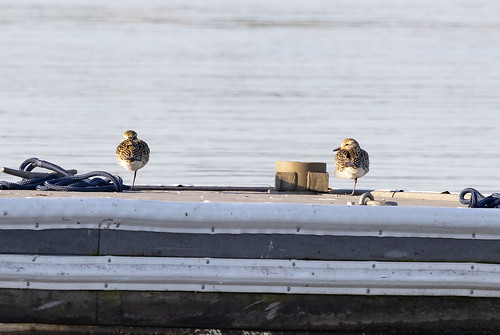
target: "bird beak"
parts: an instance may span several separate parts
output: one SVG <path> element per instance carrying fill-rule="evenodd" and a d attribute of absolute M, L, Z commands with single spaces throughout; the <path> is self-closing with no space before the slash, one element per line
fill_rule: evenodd
<path fill-rule="evenodd" d="M 337 151 L 338 151 L 342 148 L 339 147 L 333 150 L 334 152 Z"/>

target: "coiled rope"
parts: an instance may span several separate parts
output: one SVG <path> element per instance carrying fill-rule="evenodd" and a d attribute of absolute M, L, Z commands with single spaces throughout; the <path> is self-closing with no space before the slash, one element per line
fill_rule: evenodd
<path fill-rule="evenodd" d="M 462 204 L 466 205 L 470 208 L 500 208 L 500 193 L 494 193 L 487 197 L 483 196 L 480 192 L 473 188 L 466 188 L 462 190 L 459 196 L 459 200 Z M 470 194 L 470 199 L 465 199 L 465 194 Z"/>
<path fill-rule="evenodd" d="M 4 181 L 0 181 L 0 189 L 39 190 L 70 191 L 93 192 L 104 192 L 108 191 L 117 192 L 130 188 L 129 186 L 125 186 L 121 177 L 112 175 L 103 171 L 96 171 L 80 175 L 73 176 L 70 172 L 53 163 L 35 158 L 31 158 L 24 161 L 20 166 L 19 170 L 24 171 L 31 171 L 36 167 L 44 168 L 57 173 L 48 175 L 44 177 L 29 179 L 24 179 L 17 183 Z"/>

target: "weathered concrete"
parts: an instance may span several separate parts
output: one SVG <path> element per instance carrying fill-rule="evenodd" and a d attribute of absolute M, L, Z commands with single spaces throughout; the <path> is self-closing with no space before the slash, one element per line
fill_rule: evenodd
<path fill-rule="evenodd" d="M 326 173 L 314 172 L 308 172 L 307 175 L 307 186 L 308 190 L 316 192 L 327 193 L 329 192 L 329 174 L 325 172 Z"/>
<path fill-rule="evenodd" d="M 298 180 L 297 173 L 295 172 L 281 172 L 277 171 L 275 175 L 275 189 L 278 191 L 282 192 L 286 192 L 295 191 L 297 187 Z"/>
<path fill-rule="evenodd" d="M 302 192 L 307 191 L 324 192 L 328 192 L 328 173 L 326 172 L 327 164 L 320 162 L 301 162 L 277 161 L 276 164 L 275 189 L 278 191 L 295 191 Z"/>
<path fill-rule="evenodd" d="M 294 203 L 336 205 L 346 205 L 351 202 L 357 205 L 361 194 L 369 190 L 357 190 L 355 196 L 346 195 L 352 190 L 331 189 L 328 193 L 317 193 L 309 192 L 297 193 L 277 192 L 271 187 L 267 188 L 223 187 L 155 186 L 136 186 L 137 190 L 118 193 L 106 192 L 66 192 L 42 191 L 0 190 L 0 198 L 51 197 L 85 197 L 150 200 L 169 201 L 208 202 L 258 202 L 281 203 Z M 459 202 L 457 194 L 448 194 L 421 192 L 404 192 L 382 191 L 370 191 L 376 200 L 388 200 L 398 202 L 398 206 L 462 207 L 466 207 Z"/>

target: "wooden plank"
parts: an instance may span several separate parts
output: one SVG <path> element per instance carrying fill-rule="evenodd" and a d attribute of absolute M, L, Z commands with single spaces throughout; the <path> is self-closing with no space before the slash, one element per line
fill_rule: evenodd
<path fill-rule="evenodd" d="M 101 230 L 100 255 L 138 256 L 236 258 L 249 259 L 253 258 L 274 259 L 348 260 L 359 261 L 367 260 L 390 261 L 432 261 L 455 262 L 477 262 L 500 263 L 500 250 L 498 246 L 498 241 L 490 240 L 421 238 L 330 236 L 263 234 L 195 234 L 150 232 L 111 230 Z"/>
<path fill-rule="evenodd" d="M 0 320 L 5 323 L 20 322 L 30 322 L 78 324 L 96 324 L 96 314 L 97 296 L 96 292 L 88 291 L 62 291 L 40 290 L 0 289 Z"/>
<path fill-rule="evenodd" d="M 500 299 L 480 299 L 444 297 L 394 297 L 340 296 L 251 294 L 156 292 L 100 292 L 98 320 L 100 324 L 107 325 L 115 324 L 141 326 L 194 327 L 256 330 L 343 331 L 385 331 L 389 329 L 402 332 L 429 331 L 449 332 L 464 331 L 494 330 L 500 328 Z"/>
<path fill-rule="evenodd" d="M 497 241 L 492 240 L 391 237 L 324 236 L 306 235 L 256 234 L 192 234 L 113 230 L 81 229 L 49 229 L 47 230 L 2 230 L 0 236 L 0 254 L 79 255 L 99 255 L 175 257 L 193 257 L 257 259 L 302 259 L 343 261 L 347 260 L 358 261 L 368 260 L 387 261 L 411 261 L 470 262 L 500 263 L 500 251 Z"/>
<path fill-rule="evenodd" d="M 67 325 L 49 324 L 33 323 L 0 323 L 0 334 L 5 335 L 30 335 L 34 334 L 41 335 L 64 334 L 64 335 L 93 334 L 101 335 L 120 334 L 149 335 L 157 334 L 168 335 L 310 335 L 309 332 L 281 331 L 264 331 L 253 330 L 253 331 L 234 329 L 210 329 L 188 328 L 152 327 L 114 326 Z"/>
<path fill-rule="evenodd" d="M 154 330 L 178 328 L 185 331 L 171 334 L 187 334 L 188 329 L 226 329 L 227 334 L 235 334 L 229 330 L 270 331 L 278 334 L 299 331 L 385 332 L 389 329 L 394 333 L 418 333 L 482 334 L 500 329 L 500 299 L 490 298 L 431 297 L 343 296 L 213 293 L 173 292 L 130 292 L 110 291 L 97 293 L 90 291 L 55 292 L 35 290 L 0 290 L 0 318 L 3 324 L 16 323 L 37 323 L 67 325 L 75 332 L 89 330 L 105 333 L 114 329 L 138 333 L 133 330 Z M 36 330 L 50 332 L 47 327 L 31 326 L 30 331 Z M 98 326 L 91 330 L 83 326 Z M 2 334 L 7 333 L 5 328 L 0 328 Z"/>
<path fill-rule="evenodd" d="M 1 230 L 0 237 L 0 254 L 34 254 L 57 255 L 94 255 L 98 254 L 99 240 L 99 230 L 81 229 L 49 229 L 47 230 Z"/>
<path fill-rule="evenodd" d="M 347 260 L 358 261 L 368 260 L 387 261 L 423 261 L 500 263 L 500 252 L 497 241 L 487 240 L 471 240 L 419 238 L 370 237 L 295 235 L 263 234 L 195 234 L 108 230 L 75 229 L 35 230 L 2 230 L 0 236 L 0 254 L 84 255 L 152 256 L 161 257 L 193 257 L 257 259 L 299 259 L 343 261 Z"/>
<path fill-rule="evenodd" d="M 389 329 L 395 333 L 453 333 L 482 334 L 500 329 L 500 298 L 432 297 L 303 295 L 173 292 L 142 292 L 102 291 L 98 293 L 90 291 L 77 291 L 55 292 L 39 290 L 0 290 L 0 318 L 3 324 L 14 323 L 37 323 L 107 327 L 103 329 L 135 330 L 146 327 L 167 328 L 215 329 L 282 332 L 305 331 L 383 332 Z"/>

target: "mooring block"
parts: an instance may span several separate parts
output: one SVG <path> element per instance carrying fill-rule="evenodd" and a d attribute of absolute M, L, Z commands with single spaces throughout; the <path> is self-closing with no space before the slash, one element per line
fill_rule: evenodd
<path fill-rule="evenodd" d="M 307 177 L 307 187 L 310 191 L 326 193 L 329 191 L 329 174 L 325 172 L 308 172 Z"/>
<path fill-rule="evenodd" d="M 300 162 L 278 161 L 276 163 L 276 167 L 275 190 L 280 191 L 286 191 L 307 192 L 311 191 L 318 192 L 328 192 L 328 174 L 326 171 L 326 163 L 318 162 Z"/>
<path fill-rule="evenodd" d="M 277 170 L 275 177 L 275 190 L 278 191 L 295 191 L 297 187 L 297 185 L 298 177 L 296 172 L 278 172 Z"/>

